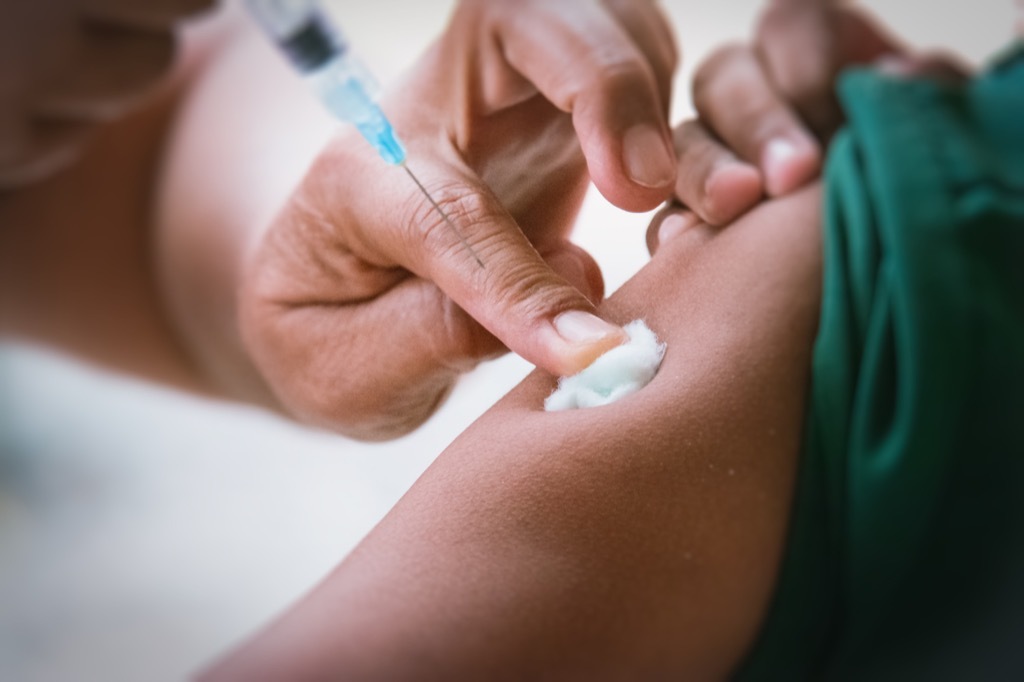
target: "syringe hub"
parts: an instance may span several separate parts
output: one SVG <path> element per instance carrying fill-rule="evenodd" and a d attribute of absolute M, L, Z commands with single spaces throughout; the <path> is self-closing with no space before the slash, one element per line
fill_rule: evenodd
<path fill-rule="evenodd" d="M 388 120 L 376 102 L 379 89 L 374 78 L 352 53 L 347 42 L 315 0 L 247 0 L 249 7 L 268 35 L 273 39 L 330 111 L 338 118 L 354 125 L 385 161 L 391 164 L 402 164 L 406 157 L 405 149 Z"/>

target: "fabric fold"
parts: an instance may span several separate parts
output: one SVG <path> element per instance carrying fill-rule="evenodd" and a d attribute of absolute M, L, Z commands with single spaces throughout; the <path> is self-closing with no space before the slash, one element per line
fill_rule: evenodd
<path fill-rule="evenodd" d="M 815 347 L 805 440 L 787 547 L 773 602 L 760 637 L 737 679 L 1009 679 L 1024 676 L 1024 654 L 1014 642 L 1024 631 L 1024 494 L 1024 213 L 1024 50 L 1019 49 L 986 74 L 961 87 L 857 71 L 844 75 L 839 92 L 849 123 L 831 146 L 826 172 L 824 277 L 820 330 Z"/>

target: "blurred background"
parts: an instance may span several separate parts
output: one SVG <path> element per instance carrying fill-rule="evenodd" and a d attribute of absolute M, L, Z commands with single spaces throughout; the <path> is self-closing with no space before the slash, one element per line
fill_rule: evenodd
<path fill-rule="evenodd" d="M 326 574 L 375 524 L 451 440 L 530 369 L 515 356 L 489 363 L 466 377 L 440 412 L 415 434 L 386 444 L 365 444 L 297 426 L 256 409 L 206 400 L 107 372 L 38 347 L 0 339 L 0 680 L 180 680 L 272 617 Z M 976 64 L 1007 43 L 1012 32 L 1011 0 L 902 0 L 898 3 L 866 2 L 900 35 L 919 47 L 947 46 Z M 445 24 L 452 3 L 444 0 L 378 0 L 370 4 L 339 0 L 331 4 L 356 49 L 384 84 L 410 64 Z M 692 68 L 718 43 L 749 36 L 759 1 L 662 0 L 674 25 L 684 58 L 673 101 L 674 122 L 691 114 L 687 85 Z M 648 260 L 643 236 L 650 215 L 623 214 L 592 192 L 585 203 L 575 238 L 602 264 L 610 294 Z"/>

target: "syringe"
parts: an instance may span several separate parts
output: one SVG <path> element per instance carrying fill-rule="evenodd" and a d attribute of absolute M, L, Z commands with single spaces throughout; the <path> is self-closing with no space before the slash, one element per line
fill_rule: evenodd
<path fill-rule="evenodd" d="M 480 266 L 484 268 L 484 263 L 459 229 L 432 197 L 406 163 L 406 150 L 376 101 L 379 90 L 376 80 L 355 56 L 340 31 L 331 21 L 317 0 L 246 0 L 248 9 L 270 38 L 283 52 L 334 116 L 353 125 L 388 164 L 401 166 Z"/>

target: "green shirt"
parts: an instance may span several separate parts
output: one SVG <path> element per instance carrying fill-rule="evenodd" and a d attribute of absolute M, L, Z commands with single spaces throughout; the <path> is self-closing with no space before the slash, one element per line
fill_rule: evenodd
<path fill-rule="evenodd" d="M 861 69 L 843 76 L 839 92 L 849 123 L 830 148 L 826 172 L 823 297 L 819 335 L 815 346 L 805 442 L 788 543 L 774 599 L 759 639 L 737 677 L 744 680 L 856 679 L 873 680 L 1024 680 L 1024 46 L 1018 45 L 987 73 L 960 87 L 921 80 L 896 79 Z"/>

